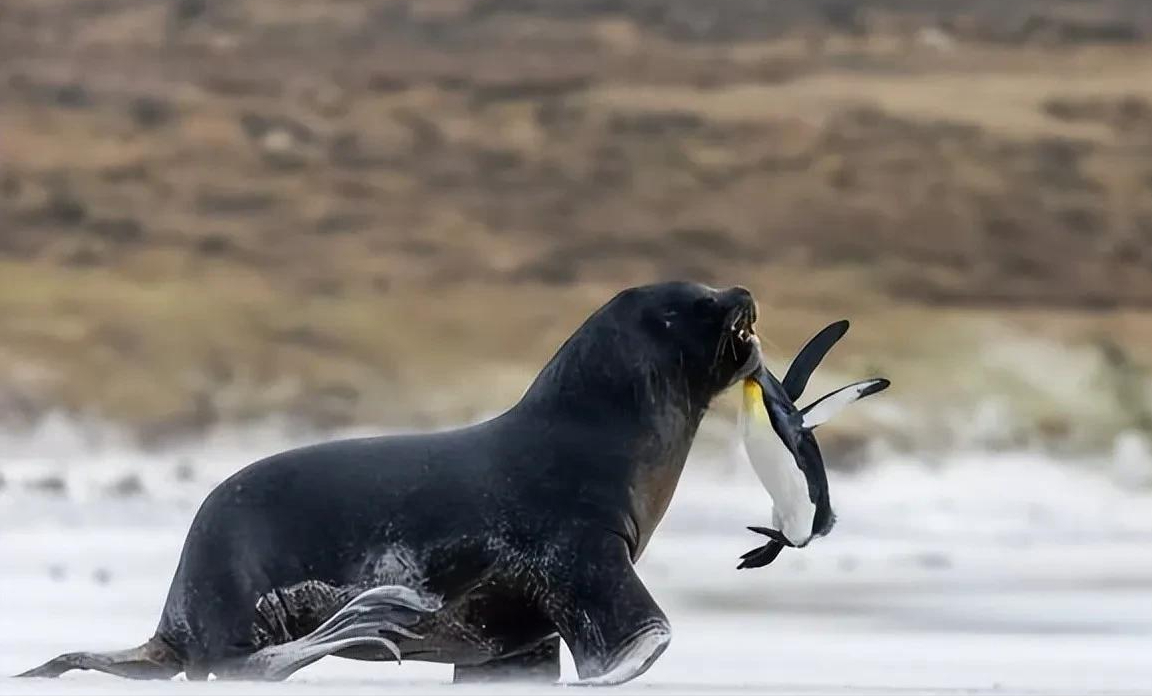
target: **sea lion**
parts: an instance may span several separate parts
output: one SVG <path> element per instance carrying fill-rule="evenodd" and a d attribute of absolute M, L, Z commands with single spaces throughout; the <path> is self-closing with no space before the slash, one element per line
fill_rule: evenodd
<path fill-rule="evenodd" d="M 749 530 L 769 537 L 769 543 L 743 554 L 738 569 L 762 567 L 772 562 L 785 547 L 803 548 L 812 540 L 829 534 L 835 522 L 824 462 L 813 431 L 849 404 L 888 388 L 889 380 L 878 378 L 854 383 L 823 396 L 800 410 L 794 403 L 801 397 L 811 375 L 830 349 L 849 329 L 848 321 L 842 320 L 825 327 L 802 348 L 790 366 L 782 384 L 763 363 L 744 382 L 744 407 L 741 412 L 743 443 L 755 472 L 773 499 L 773 528 L 754 526 Z"/>
<path fill-rule="evenodd" d="M 752 330 L 756 309 L 750 292 L 740 287 L 723 290 L 677 281 L 624 290 L 590 316 L 549 361 L 517 404 L 498 417 L 472 426 L 440 433 L 340 440 L 284 452 L 244 467 L 209 494 L 192 522 L 155 635 L 139 647 L 119 652 L 65 654 L 21 676 L 55 676 L 72 669 L 91 669 L 133 678 L 168 678 L 184 671 L 188 678 L 281 679 L 328 654 L 370 660 L 412 659 L 454 664 L 457 681 L 517 678 L 559 679 L 559 638 L 569 646 L 582 684 L 617 684 L 641 675 L 670 642 L 669 622 L 632 569 L 668 506 L 700 421 L 714 396 L 752 372 L 760 364 Z"/>

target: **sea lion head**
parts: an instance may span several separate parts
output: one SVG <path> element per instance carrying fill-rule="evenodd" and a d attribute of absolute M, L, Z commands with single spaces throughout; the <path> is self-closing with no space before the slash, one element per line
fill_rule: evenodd
<path fill-rule="evenodd" d="M 757 310 L 750 291 L 740 287 L 717 289 L 691 282 L 670 282 L 625 289 L 592 314 L 561 347 L 513 410 L 512 424 L 528 423 L 550 441 L 549 456 L 531 463 L 535 477 L 545 468 L 550 486 L 571 485 L 583 502 L 598 498 L 604 505 L 599 510 L 615 510 L 604 523 L 626 540 L 632 560 L 639 558 L 669 504 L 698 427 L 713 397 L 760 367 L 759 344 L 752 330 Z"/>
<path fill-rule="evenodd" d="M 752 327 L 757 317 L 756 303 L 748 290 L 739 286 L 723 289 L 687 282 L 671 282 L 634 288 L 617 298 L 633 305 L 637 311 L 635 319 L 645 340 L 648 358 L 655 364 L 687 381 L 691 393 L 709 398 L 752 373 L 760 362 L 759 342 Z"/>
<path fill-rule="evenodd" d="M 751 293 L 743 287 L 718 289 L 691 282 L 668 282 L 625 289 L 599 309 L 573 334 L 537 379 L 530 392 L 562 392 L 570 399 L 609 401 L 617 406 L 637 410 L 656 404 L 682 403 L 700 412 L 715 395 L 752 373 L 760 364 L 759 342 L 752 329 L 758 313 Z"/>

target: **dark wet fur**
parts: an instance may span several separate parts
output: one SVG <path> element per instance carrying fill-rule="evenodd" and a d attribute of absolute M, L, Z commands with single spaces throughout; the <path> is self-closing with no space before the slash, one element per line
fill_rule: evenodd
<path fill-rule="evenodd" d="M 568 645 L 581 678 L 604 675 L 639 634 L 668 627 L 664 616 L 631 567 L 663 513 L 709 401 L 753 362 L 753 348 L 730 340 L 732 321 L 752 317 L 752 296 L 742 288 L 720 291 L 689 283 L 669 283 L 625 290 L 592 315 L 564 344 L 515 406 L 488 422 L 440 433 L 340 440 L 280 453 L 242 469 L 210 493 L 192 522 L 154 638 L 129 651 L 64 655 L 25 675 L 54 677 L 70 669 L 91 669 L 137 678 L 166 678 L 182 671 L 190 678 L 280 679 L 338 644 L 340 656 L 371 660 L 394 659 L 371 629 L 377 616 L 389 626 L 387 638 L 405 658 L 455 664 L 462 679 L 519 669 L 546 676 L 558 671 L 556 634 Z M 436 601 L 408 602 L 398 590 L 415 591 Z"/>

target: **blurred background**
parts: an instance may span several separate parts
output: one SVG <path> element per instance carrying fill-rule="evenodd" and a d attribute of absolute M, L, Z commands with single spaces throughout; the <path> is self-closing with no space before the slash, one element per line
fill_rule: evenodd
<path fill-rule="evenodd" d="M 0 4 L 0 578 L 0 613 L 43 628 L 4 649 L 0 668 L 16 672 L 66 650 L 134 645 L 152 628 L 188 522 L 206 491 L 236 468 L 278 449 L 337 436 L 447 427 L 488 417 L 513 403 L 548 357 L 589 313 L 623 287 L 672 278 L 750 287 L 758 297 L 767 357 L 780 369 L 819 327 L 846 316 L 854 327 L 817 375 L 812 392 L 878 373 L 895 385 L 820 431 L 841 523 L 832 536 L 761 571 L 734 571 L 736 556 L 760 542 L 742 527 L 770 520 L 770 503 L 735 447 L 736 395 L 725 395 L 705 422 L 670 513 L 641 570 L 677 625 L 693 626 L 646 679 L 798 685 L 1121 688 L 1152 683 L 1152 669 L 1134 657 L 1152 638 L 1152 28 L 1152 2 L 1133 0 L 7 0 Z M 746 632 L 788 647 L 780 664 L 715 647 Z M 76 625 L 34 620 L 62 600 Z M 320 663 L 317 680 L 364 667 Z M 725 670 L 690 672 L 696 650 Z"/>

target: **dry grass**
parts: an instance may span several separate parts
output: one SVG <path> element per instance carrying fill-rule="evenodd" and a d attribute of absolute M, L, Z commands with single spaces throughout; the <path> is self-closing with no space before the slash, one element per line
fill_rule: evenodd
<path fill-rule="evenodd" d="M 898 383 L 891 397 L 914 408 L 946 401 L 969 413 L 990 396 L 1007 401 L 1029 432 L 1070 433 L 1067 393 L 1038 383 L 1012 353 L 988 353 L 1001 342 L 1043 356 L 1049 344 L 1090 382 L 1110 337 L 1135 372 L 1149 361 L 1152 240 L 1152 44 L 1064 38 L 1109 17 L 1082 17 L 1076 3 L 1038 2 L 1031 11 L 1056 22 L 1035 37 L 1021 32 L 1019 13 L 938 2 L 904 16 L 877 11 L 850 32 L 805 4 L 780 3 L 772 34 L 759 34 L 758 3 L 722 2 L 709 30 L 677 17 L 693 8 L 675 2 L 659 17 L 628 3 L 606 16 L 591 6 L 491 11 L 470 0 L 381 5 L 369 2 L 209 1 L 202 15 L 180 19 L 171 5 L 120 0 L 14 0 L 0 19 L 0 349 L 9 378 L 0 387 L 3 416 L 32 418 L 54 407 L 114 420 L 156 437 L 282 413 L 322 427 L 361 422 L 426 425 L 470 419 L 508 404 L 581 318 L 623 286 L 674 277 L 750 286 L 764 305 L 761 330 L 782 359 L 824 322 L 847 315 L 857 326 L 830 364 L 847 375 L 883 371 Z M 1106 434 L 1125 426 L 1113 388 L 1101 388 L 1091 430 Z"/>
<path fill-rule="evenodd" d="M 787 119 L 818 124 L 846 108 L 868 106 L 916 120 L 953 122 L 973 125 L 992 133 L 1019 138 L 1052 137 L 1112 142 L 1115 132 L 1105 123 L 1059 121 L 1045 114 L 1043 104 L 1055 96 L 1066 98 L 1107 98 L 1119 95 L 1152 99 L 1152 55 L 1134 57 L 1129 49 L 1091 57 L 1050 55 L 1045 65 L 989 65 L 953 71 L 909 71 L 902 74 L 863 74 L 856 70 L 839 70 L 801 77 L 779 84 L 739 84 L 704 90 L 681 86 L 604 86 L 589 93 L 590 102 L 610 111 L 640 112 L 679 111 L 696 113 L 709 120 L 740 123 Z"/>

